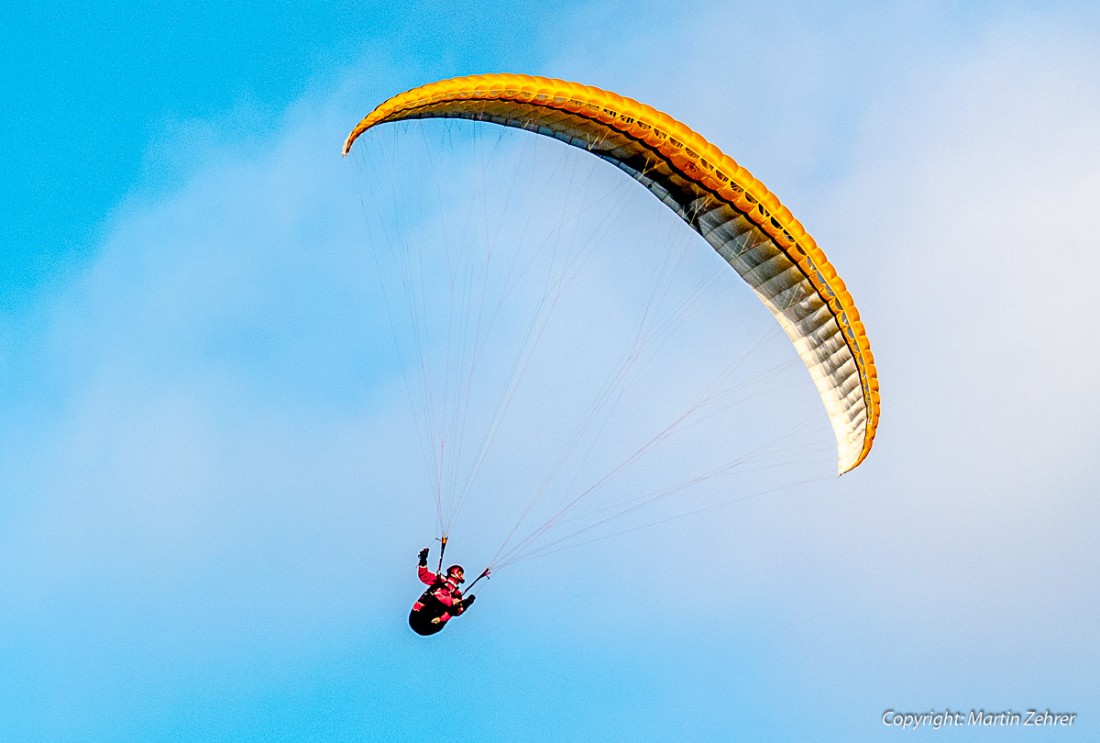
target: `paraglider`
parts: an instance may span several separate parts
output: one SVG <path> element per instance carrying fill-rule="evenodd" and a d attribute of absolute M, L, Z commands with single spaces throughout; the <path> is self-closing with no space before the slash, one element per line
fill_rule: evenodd
<path fill-rule="evenodd" d="M 440 632 L 451 618 L 462 614 L 473 604 L 476 597 L 472 595 L 464 597 L 460 585 L 465 582 L 462 565 L 452 565 L 444 572 L 439 571 L 433 572 L 427 566 L 429 548 L 425 547 L 418 554 L 418 578 L 429 586 L 414 604 L 409 616 L 409 625 L 417 634 L 425 636 Z"/>
<path fill-rule="evenodd" d="M 597 88 L 555 79 L 513 74 L 494 74 L 453 78 L 415 88 L 383 102 L 353 128 L 342 146 L 346 156 L 360 136 L 380 124 L 430 118 L 485 122 L 544 135 L 590 153 L 628 174 L 687 224 L 745 281 L 779 324 L 808 372 L 827 414 L 835 438 L 837 472 L 842 475 L 861 465 L 872 448 L 880 413 L 879 382 L 870 345 L 854 301 L 832 264 L 799 222 L 774 194 L 740 165 L 686 125 L 645 104 Z M 483 444 L 466 480 L 458 486 L 457 467 L 444 458 L 459 447 L 448 448 L 449 423 L 461 417 L 431 416 L 433 435 L 422 439 L 430 455 L 443 542 L 470 488 L 489 443 Z M 461 570 L 435 571 L 426 568 L 427 548 L 420 555 L 419 577 L 429 586 L 410 612 L 410 626 L 420 634 L 433 634 L 469 607 L 474 597 L 463 598 Z M 535 539 L 566 520 L 561 517 L 690 418 L 691 408 L 600 476 L 562 495 L 557 512 L 506 553 L 504 544 L 489 563 L 493 569 L 530 556 Z M 415 267 L 452 260 L 439 243 L 430 243 L 432 250 L 404 263 Z M 461 400 L 454 408 L 466 414 L 462 395 L 431 395 L 431 375 L 421 369 L 428 400 Z M 443 501 L 449 493 L 456 494 L 454 511 L 446 514 Z M 445 359 L 475 357 L 483 336 L 475 344 L 475 353 L 454 352 Z M 461 391 L 474 375 L 472 362 L 462 373 Z M 513 375 L 500 399 L 508 401 L 517 379 Z M 499 419 L 492 418 L 484 442 L 491 442 Z M 528 356 L 520 356 L 512 368 L 524 369 Z M 720 467 L 697 476 L 699 481 L 727 468 Z M 420 310 L 417 299 L 406 293 L 411 309 Z M 484 284 L 480 293 L 466 289 L 461 296 L 484 296 Z M 449 487 L 439 484 L 443 474 L 452 478 Z M 677 490 L 674 486 L 641 500 Z M 417 362 L 423 364 L 423 349 L 418 347 Z M 580 431 L 596 417 L 587 415 Z M 590 527 L 576 526 L 574 534 Z M 594 523 L 610 520 L 599 515 Z M 585 204 L 596 212 L 600 205 Z M 635 506 L 617 510 L 626 514 Z"/>

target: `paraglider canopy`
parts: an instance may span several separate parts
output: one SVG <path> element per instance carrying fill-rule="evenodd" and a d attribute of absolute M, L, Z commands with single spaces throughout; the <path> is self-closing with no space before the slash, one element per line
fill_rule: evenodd
<path fill-rule="evenodd" d="M 589 151 L 629 174 L 696 230 L 749 285 L 776 318 L 809 371 L 827 411 L 837 443 L 837 468 L 841 475 L 859 465 L 870 452 L 876 432 L 880 403 L 878 378 L 866 333 L 850 293 L 823 252 L 785 206 L 759 181 L 727 155 L 685 125 L 642 103 L 596 88 L 554 79 L 511 74 L 497 74 L 454 78 L 416 88 L 385 101 L 357 125 L 344 142 L 343 152 L 346 156 L 358 136 L 376 125 L 410 119 L 438 117 L 484 121 L 536 132 Z"/>

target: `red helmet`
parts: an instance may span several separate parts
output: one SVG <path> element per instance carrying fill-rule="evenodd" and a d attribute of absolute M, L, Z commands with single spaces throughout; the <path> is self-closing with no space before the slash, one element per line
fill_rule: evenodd
<path fill-rule="evenodd" d="M 454 564 L 447 568 L 446 573 L 448 577 L 453 578 L 456 582 L 460 583 L 464 582 L 464 570 L 462 566 L 457 564 Z"/>

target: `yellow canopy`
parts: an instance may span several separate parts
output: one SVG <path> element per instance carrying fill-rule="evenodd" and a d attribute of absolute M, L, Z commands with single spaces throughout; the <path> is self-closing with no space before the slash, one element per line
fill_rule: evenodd
<path fill-rule="evenodd" d="M 346 156 L 358 136 L 377 124 L 417 118 L 440 117 L 485 121 L 540 133 L 586 150 L 622 169 L 655 195 L 701 235 L 752 288 L 778 320 L 807 366 L 829 415 L 838 444 L 838 471 L 842 474 L 859 465 L 871 450 L 879 415 L 879 385 L 870 347 L 858 312 L 842 280 L 812 238 L 777 198 L 745 169 L 685 125 L 642 103 L 593 87 L 553 79 L 513 74 L 493 74 L 455 78 L 418 87 L 383 102 L 354 128 L 342 146 Z"/>

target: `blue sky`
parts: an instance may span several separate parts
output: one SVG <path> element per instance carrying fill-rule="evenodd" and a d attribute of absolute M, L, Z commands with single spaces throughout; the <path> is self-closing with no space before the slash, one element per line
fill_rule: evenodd
<path fill-rule="evenodd" d="M 1056 3 L 787 4 L 780 8 L 701 3 L 671 15 L 662 3 L 558 4 L 299 4 L 5 9 L 0 301 L 0 731 L 13 740 L 421 740 L 442 730 L 453 740 L 870 740 L 903 735 L 1087 740 L 1099 737 L 1096 670 L 1100 663 L 1096 350 L 1088 335 L 1100 176 L 1094 126 L 1100 112 L 1100 14 L 1088 4 Z M 386 96 L 438 78 L 483 71 L 520 71 L 588 82 L 647 102 L 690 124 L 751 170 L 787 203 L 840 269 L 867 323 L 883 384 L 883 416 L 876 447 L 862 468 L 842 478 L 816 477 L 771 497 L 707 483 L 685 504 L 736 503 L 637 532 L 513 566 L 492 580 L 472 612 L 430 642 L 413 636 L 403 618 L 418 589 L 411 567 L 436 529 L 364 225 L 370 157 L 339 159 L 339 144 L 350 127 Z M 517 402 L 515 447 L 473 500 L 453 556 L 478 565 L 525 474 L 565 397 Z M 902 732 L 882 725 L 883 711 L 1034 709 L 1077 712 L 1072 728 Z M 618 285 L 574 314 L 606 310 L 607 326 L 628 319 L 635 296 Z M 721 361 L 717 353 L 686 357 L 677 341 L 657 372 L 679 379 Z M 595 258 L 585 280 L 604 288 L 615 263 Z"/>

